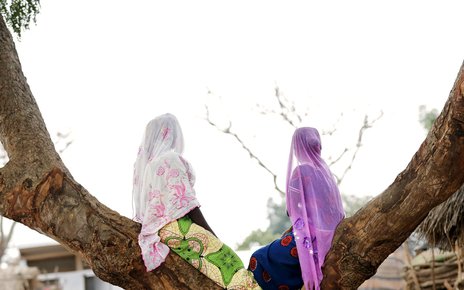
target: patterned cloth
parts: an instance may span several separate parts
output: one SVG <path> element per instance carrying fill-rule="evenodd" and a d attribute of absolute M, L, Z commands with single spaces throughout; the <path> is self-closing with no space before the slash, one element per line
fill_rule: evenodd
<path fill-rule="evenodd" d="M 223 243 L 209 231 L 191 221 L 190 217 L 186 216 L 164 226 L 158 233 L 163 243 L 169 246 L 169 248 L 224 289 L 237 290 L 256 290 L 261 289 L 253 278 L 252 274 L 244 268 L 242 261 L 232 249 Z"/>
<path fill-rule="evenodd" d="M 251 257 L 248 269 L 253 273 L 254 277 L 263 290 L 286 290 L 301 289 L 303 285 L 303 282 L 300 265 L 298 258 L 298 253 L 293 233 L 288 233 L 281 238 L 264 247 L 257 250 Z"/>
<path fill-rule="evenodd" d="M 195 177 L 191 166 L 182 156 L 184 145 L 182 131 L 176 117 L 171 114 L 163 114 L 150 121 L 147 125 L 142 139 L 134 166 L 133 187 L 133 199 L 135 210 L 134 220 L 143 224 L 138 240 L 145 266 L 147 271 L 151 271 L 160 265 L 165 259 L 169 252 L 169 248 L 161 242 L 157 232 L 165 225 L 183 216 L 200 205 L 195 195 L 194 187 Z"/>
<path fill-rule="evenodd" d="M 143 190 L 142 192 L 148 194 L 148 201 L 142 221 L 142 227 L 139 237 L 139 244 L 142 251 L 142 255 L 147 271 L 151 271 L 160 265 L 165 260 L 170 248 L 161 242 L 158 232 L 163 226 L 185 215 L 193 209 L 200 206 L 199 202 L 196 198 L 193 186 L 194 179 L 190 169 L 190 165 L 178 154 L 174 152 L 169 152 L 162 155 L 157 159 L 147 165 L 145 172 Z"/>

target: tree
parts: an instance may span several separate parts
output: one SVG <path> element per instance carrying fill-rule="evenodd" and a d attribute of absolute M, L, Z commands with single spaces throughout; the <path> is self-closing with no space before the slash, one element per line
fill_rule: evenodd
<path fill-rule="evenodd" d="M 31 21 L 36 21 L 36 17 L 39 12 L 40 6 L 40 0 L 0 0 L 0 12 L 4 17 L 7 23 L 18 36 L 21 37 L 21 33 L 24 29 L 28 29 Z"/>
<path fill-rule="evenodd" d="M 118 214 L 100 203 L 75 181 L 55 150 L 52 142 L 36 103 L 23 75 L 12 37 L 4 21 L 0 19 L 0 140 L 8 153 L 9 161 L 0 171 L 0 214 L 21 223 L 54 239 L 71 251 L 81 255 L 89 264 L 97 275 L 104 280 L 127 289 L 219 289 L 213 282 L 195 270 L 178 256 L 170 254 L 165 264 L 155 271 L 146 273 L 137 241 L 140 225 Z"/>
<path fill-rule="evenodd" d="M 433 109 L 427 110 L 427 108 L 424 104 L 419 107 L 419 121 L 424 128 L 425 130 L 430 131 L 430 130 L 438 115 L 438 111 L 437 109 Z"/>
<path fill-rule="evenodd" d="M 56 152 L 39 110 L 23 74 L 13 40 L 4 22 L 0 18 L 0 140 L 8 153 L 10 159 L 6 165 L 0 169 L 0 214 L 19 222 L 54 239 L 70 250 L 82 256 L 100 278 L 113 284 L 129 289 L 221 289 L 215 284 L 172 252 L 160 268 L 146 273 L 137 242 L 140 225 L 116 213 L 99 202 L 81 185 L 75 180 Z M 338 228 L 324 268 L 325 278 L 322 285 L 324 289 L 354 289 L 374 273 L 376 268 L 386 256 L 399 246 L 421 221 L 430 209 L 442 202 L 458 189 L 464 181 L 464 99 L 461 93 L 464 89 L 464 65 L 460 71 L 456 84 L 442 112 L 427 138 L 408 166 L 385 192 L 370 202 L 354 216 L 343 221 Z"/>
<path fill-rule="evenodd" d="M 269 221 L 268 227 L 263 231 L 259 229 L 252 231 L 241 243 L 237 245 L 237 250 L 249 250 L 252 246 L 268 244 L 281 236 L 283 232 L 290 227 L 290 221 L 286 213 L 285 190 L 277 183 L 278 175 L 262 158 L 262 157 L 248 146 L 243 138 L 232 129 L 232 121 L 229 120 L 227 128 L 223 128 L 211 119 L 209 106 L 206 106 L 206 121 L 212 126 L 222 133 L 230 135 L 235 142 L 241 145 L 242 149 L 248 153 L 250 158 L 255 160 L 258 166 L 268 173 L 272 179 L 274 184 L 274 188 L 280 195 L 280 199 L 277 203 L 270 197 L 267 202 L 267 217 Z M 359 128 L 356 143 L 352 146 L 347 146 L 334 157 L 329 155 L 328 160 L 329 167 L 333 166 L 342 160 L 347 164 L 335 172 L 334 176 L 339 186 L 342 183 L 348 172 L 351 170 L 357 155 L 363 144 L 364 133 L 369 129 L 384 115 L 382 111 L 377 118 L 370 119 L 368 115 L 364 116 L 362 124 Z M 297 109 L 294 103 L 285 97 L 277 85 L 274 90 L 274 98 L 276 106 L 271 108 L 258 104 L 257 107 L 262 115 L 272 115 L 277 116 L 288 126 L 294 130 L 300 126 L 305 118 L 309 115 L 308 110 L 301 112 Z M 358 197 L 351 195 L 344 195 L 342 191 L 342 198 L 344 205 L 346 216 L 351 216 L 372 197 Z M 336 134 L 336 124 L 329 130 L 322 130 L 321 135 L 332 135 Z M 337 122 L 341 122 L 342 117 L 342 113 Z M 210 90 L 207 94 L 212 94 Z"/>
<path fill-rule="evenodd" d="M 371 201 L 353 216 L 341 222 L 337 229 L 331 248 L 326 258 L 322 285 L 323 289 L 353 289 L 360 285 L 361 281 L 373 275 L 380 263 L 404 241 L 422 221 L 430 210 L 447 199 L 459 189 L 464 182 L 464 174 L 462 170 L 464 163 L 464 65 L 462 65 L 444 108 L 434 123 L 429 133 L 407 167 L 383 193 Z"/>

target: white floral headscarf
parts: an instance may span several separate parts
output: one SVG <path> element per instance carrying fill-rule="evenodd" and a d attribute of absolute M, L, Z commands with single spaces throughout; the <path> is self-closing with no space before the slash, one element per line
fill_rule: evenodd
<path fill-rule="evenodd" d="M 135 208 L 135 220 L 141 221 L 145 210 L 147 198 L 146 194 L 141 194 L 143 182 L 141 179 L 149 162 L 163 154 L 169 151 L 175 152 L 181 155 L 183 153 L 184 145 L 182 131 L 176 117 L 173 115 L 168 113 L 157 117 L 149 122 L 146 127 L 143 138 L 138 150 L 137 158 L 134 165 L 133 186 L 133 200 Z"/>
<path fill-rule="evenodd" d="M 185 215 L 193 209 L 200 206 L 195 196 L 194 186 L 194 174 L 189 163 L 181 155 L 183 148 L 183 139 L 180 127 L 176 118 L 170 114 L 166 114 L 153 119 L 147 126 L 134 167 L 134 181 L 133 196 L 135 207 L 135 220 L 142 223 L 142 228 L 138 238 L 147 271 L 153 270 L 163 262 L 169 252 L 169 248 L 164 244 L 160 242 L 158 231 L 165 225 Z"/>

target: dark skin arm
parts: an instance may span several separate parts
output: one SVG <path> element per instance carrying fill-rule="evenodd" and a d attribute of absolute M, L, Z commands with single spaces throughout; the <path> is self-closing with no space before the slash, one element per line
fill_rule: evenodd
<path fill-rule="evenodd" d="M 217 237 L 206 221 L 199 207 L 196 207 L 196 208 L 189 212 L 188 215 L 193 222 L 198 225 L 209 231 L 215 236 Z"/>
<path fill-rule="evenodd" d="M 287 230 L 283 232 L 282 237 L 289 233 L 293 231 L 293 226 L 290 226 L 288 230 L 287 228 Z"/>

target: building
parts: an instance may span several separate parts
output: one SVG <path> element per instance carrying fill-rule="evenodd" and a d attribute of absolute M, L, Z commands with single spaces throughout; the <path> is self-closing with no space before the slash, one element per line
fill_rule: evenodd
<path fill-rule="evenodd" d="M 103 281 L 97 277 L 86 263 L 79 256 L 72 253 L 59 244 L 48 244 L 39 246 L 23 247 L 19 249 L 21 257 L 21 263 L 30 267 L 34 267 L 39 270 L 39 274 L 37 278 L 41 284 L 39 289 L 44 290 L 115 290 L 120 288 Z"/>

